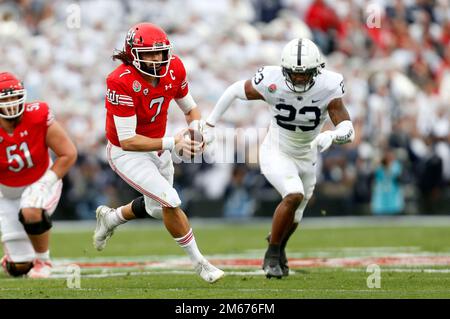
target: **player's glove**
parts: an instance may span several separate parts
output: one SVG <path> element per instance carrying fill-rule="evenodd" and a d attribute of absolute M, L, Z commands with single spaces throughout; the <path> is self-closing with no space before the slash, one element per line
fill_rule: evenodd
<path fill-rule="evenodd" d="M 215 130 L 214 126 L 209 125 L 208 123 L 204 122 L 202 133 L 203 135 L 204 141 L 206 145 L 207 146 L 211 145 L 215 140 Z"/>
<path fill-rule="evenodd" d="M 182 131 L 175 135 L 174 139 L 175 145 L 174 149 L 177 154 L 182 156 L 191 157 L 202 152 L 203 150 L 204 144 L 201 137 L 196 136 L 199 132 L 191 128 L 187 128 L 182 130 Z"/>
<path fill-rule="evenodd" d="M 203 137 L 203 141 L 206 147 L 207 146 L 208 146 L 215 141 L 215 131 L 214 127 L 208 124 L 205 120 L 201 119 L 202 120 L 195 120 L 190 123 L 189 127 L 195 130 L 197 130 L 201 133 Z"/>
<path fill-rule="evenodd" d="M 25 189 L 22 195 L 21 200 L 21 207 L 34 208 L 40 208 L 45 209 L 45 205 L 49 195 L 52 187 L 57 182 L 59 178 L 53 170 L 49 169 L 40 179 L 29 186 Z"/>
<path fill-rule="evenodd" d="M 329 148 L 333 142 L 333 141 L 335 137 L 335 133 L 332 131 L 328 130 L 323 132 L 316 136 L 316 138 L 312 141 L 310 145 L 312 150 L 315 150 L 316 148 L 321 152 L 323 152 Z"/>

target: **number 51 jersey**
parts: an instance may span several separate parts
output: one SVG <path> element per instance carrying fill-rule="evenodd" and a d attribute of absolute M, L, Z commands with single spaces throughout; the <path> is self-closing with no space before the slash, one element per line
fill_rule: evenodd
<path fill-rule="evenodd" d="M 48 168 L 50 164 L 49 150 L 46 141 L 48 127 L 55 121 L 54 116 L 45 102 L 35 102 L 33 103 L 25 103 L 25 109 L 19 123 L 15 128 L 12 134 L 8 134 L 4 129 L 0 127 L 0 184 L 12 187 L 20 187 L 29 185 L 41 178 Z"/>
<path fill-rule="evenodd" d="M 338 73 L 323 69 L 315 78 L 315 83 L 310 90 L 303 93 L 297 93 L 290 90 L 287 86 L 280 66 L 266 66 L 259 69 L 252 79 L 252 85 L 264 98 L 267 103 L 271 105 L 271 112 L 273 116 L 269 129 L 268 136 L 272 143 L 277 143 L 280 151 L 297 158 L 302 158 L 307 157 L 310 153 L 310 144 L 315 137 L 320 133 L 327 116 L 327 108 L 329 103 L 334 99 L 344 96 L 344 89 L 343 76 Z"/>

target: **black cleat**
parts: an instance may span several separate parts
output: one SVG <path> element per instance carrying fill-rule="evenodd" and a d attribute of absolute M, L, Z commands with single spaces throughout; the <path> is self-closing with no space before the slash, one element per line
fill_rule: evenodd
<path fill-rule="evenodd" d="M 264 271 L 267 278 L 269 279 L 273 277 L 278 278 L 276 279 L 281 279 L 283 275 L 283 272 L 279 263 L 280 258 L 278 254 L 274 254 L 270 251 L 270 247 L 266 252 L 265 254 L 263 263 L 262 268 Z"/>
<path fill-rule="evenodd" d="M 287 256 L 285 250 L 286 249 L 284 249 L 280 251 L 280 257 L 279 264 L 282 271 L 283 276 L 285 277 L 289 276 L 289 269 Z M 271 234 L 269 233 L 267 237 L 266 238 L 267 242 L 270 243 Z M 264 265 L 265 265 L 264 263 L 263 267 L 264 269 Z"/>
<path fill-rule="evenodd" d="M 290 276 L 289 275 L 289 269 L 287 257 L 285 251 L 286 250 L 282 250 L 280 254 L 280 266 L 284 277 Z"/>
<path fill-rule="evenodd" d="M 265 265 L 267 266 L 263 267 L 264 273 L 265 271 L 266 278 L 270 279 L 270 278 L 274 277 L 278 279 L 281 279 L 283 276 L 283 272 L 279 264 L 273 266 L 269 265 Z"/>

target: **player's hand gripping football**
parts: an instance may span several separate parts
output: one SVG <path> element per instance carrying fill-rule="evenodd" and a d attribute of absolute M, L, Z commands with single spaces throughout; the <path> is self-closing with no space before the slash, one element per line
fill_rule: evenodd
<path fill-rule="evenodd" d="M 178 155 L 185 157 L 192 157 L 199 154 L 203 151 L 204 145 L 203 138 L 200 132 L 191 128 L 187 128 L 175 135 L 175 150 Z"/>
<path fill-rule="evenodd" d="M 323 152 L 329 148 L 332 144 L 335 137 L 334 133 L 333 132 L 328 130 L 321 133 L 311 142 L 311 149 L 314 150 L 317 148 L 320 152 Z"/>
<path fill-rule="evenodd" d="M 215 131 L 214 126 L 209 125 L 205 120 L 201 119 L 202 120 L 195 120 L 190 123 L 189 127 L 200 132 L 202 135 L 203 141 L 206 147 L 213 143 L 215 139 Z"/>

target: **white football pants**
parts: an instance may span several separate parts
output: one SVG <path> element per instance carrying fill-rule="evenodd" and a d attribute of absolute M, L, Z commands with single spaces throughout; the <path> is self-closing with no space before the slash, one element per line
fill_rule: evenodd
<path fill-rule="evenodd" d="M 155 218 L 162 219 L 162 207 L 177 207 L 181 205 L 181 201 L 176 190 L 173 187 L 173 181 L 174 169 L 170 151 L 165 151 L 158 155 L 158 152 L 143 152 L 125 151 L 120 148 L 108 143 L 107 148 L 107 158 L 112 169 L 126 182 L 137 191 L 144 195 L 146 211 L 150 215 Z"/>
<path fill-rule="evenodd" d="M 312 195 L 316 182 L 316 171 L 314 154 L 300 159 L 290 156 L 279 149 L 278 145 L 271 143 L 269 133 L 261 145 L 259 153 L 260 168 L 262 173 L 281 195 L 283 198 L 290 194 L 294 194 L 301 193 L 304 197 L 295 214 L 294 222 L 298 223 L 302 218 L 304 209 Z"/>
<path fill-rule="evenodd" d="M 26 187 L 9 187 L 0 184 L 0 223 L 1 239 L 3 246 L 4 253 L 14 262 L 27 262 L 32 261 L 35 257 L 35 251 L 28 236 L 19 220 L 19 212 L 21 208 L 21 201 L 24 208 L 29 200 L 21 197 Z M 58 180 L 52 187 L 45 204 L 45 209 L 48 214 L 52 215 L 56 208 L 59 202 L 63 185 L 61 180 Z"/>

